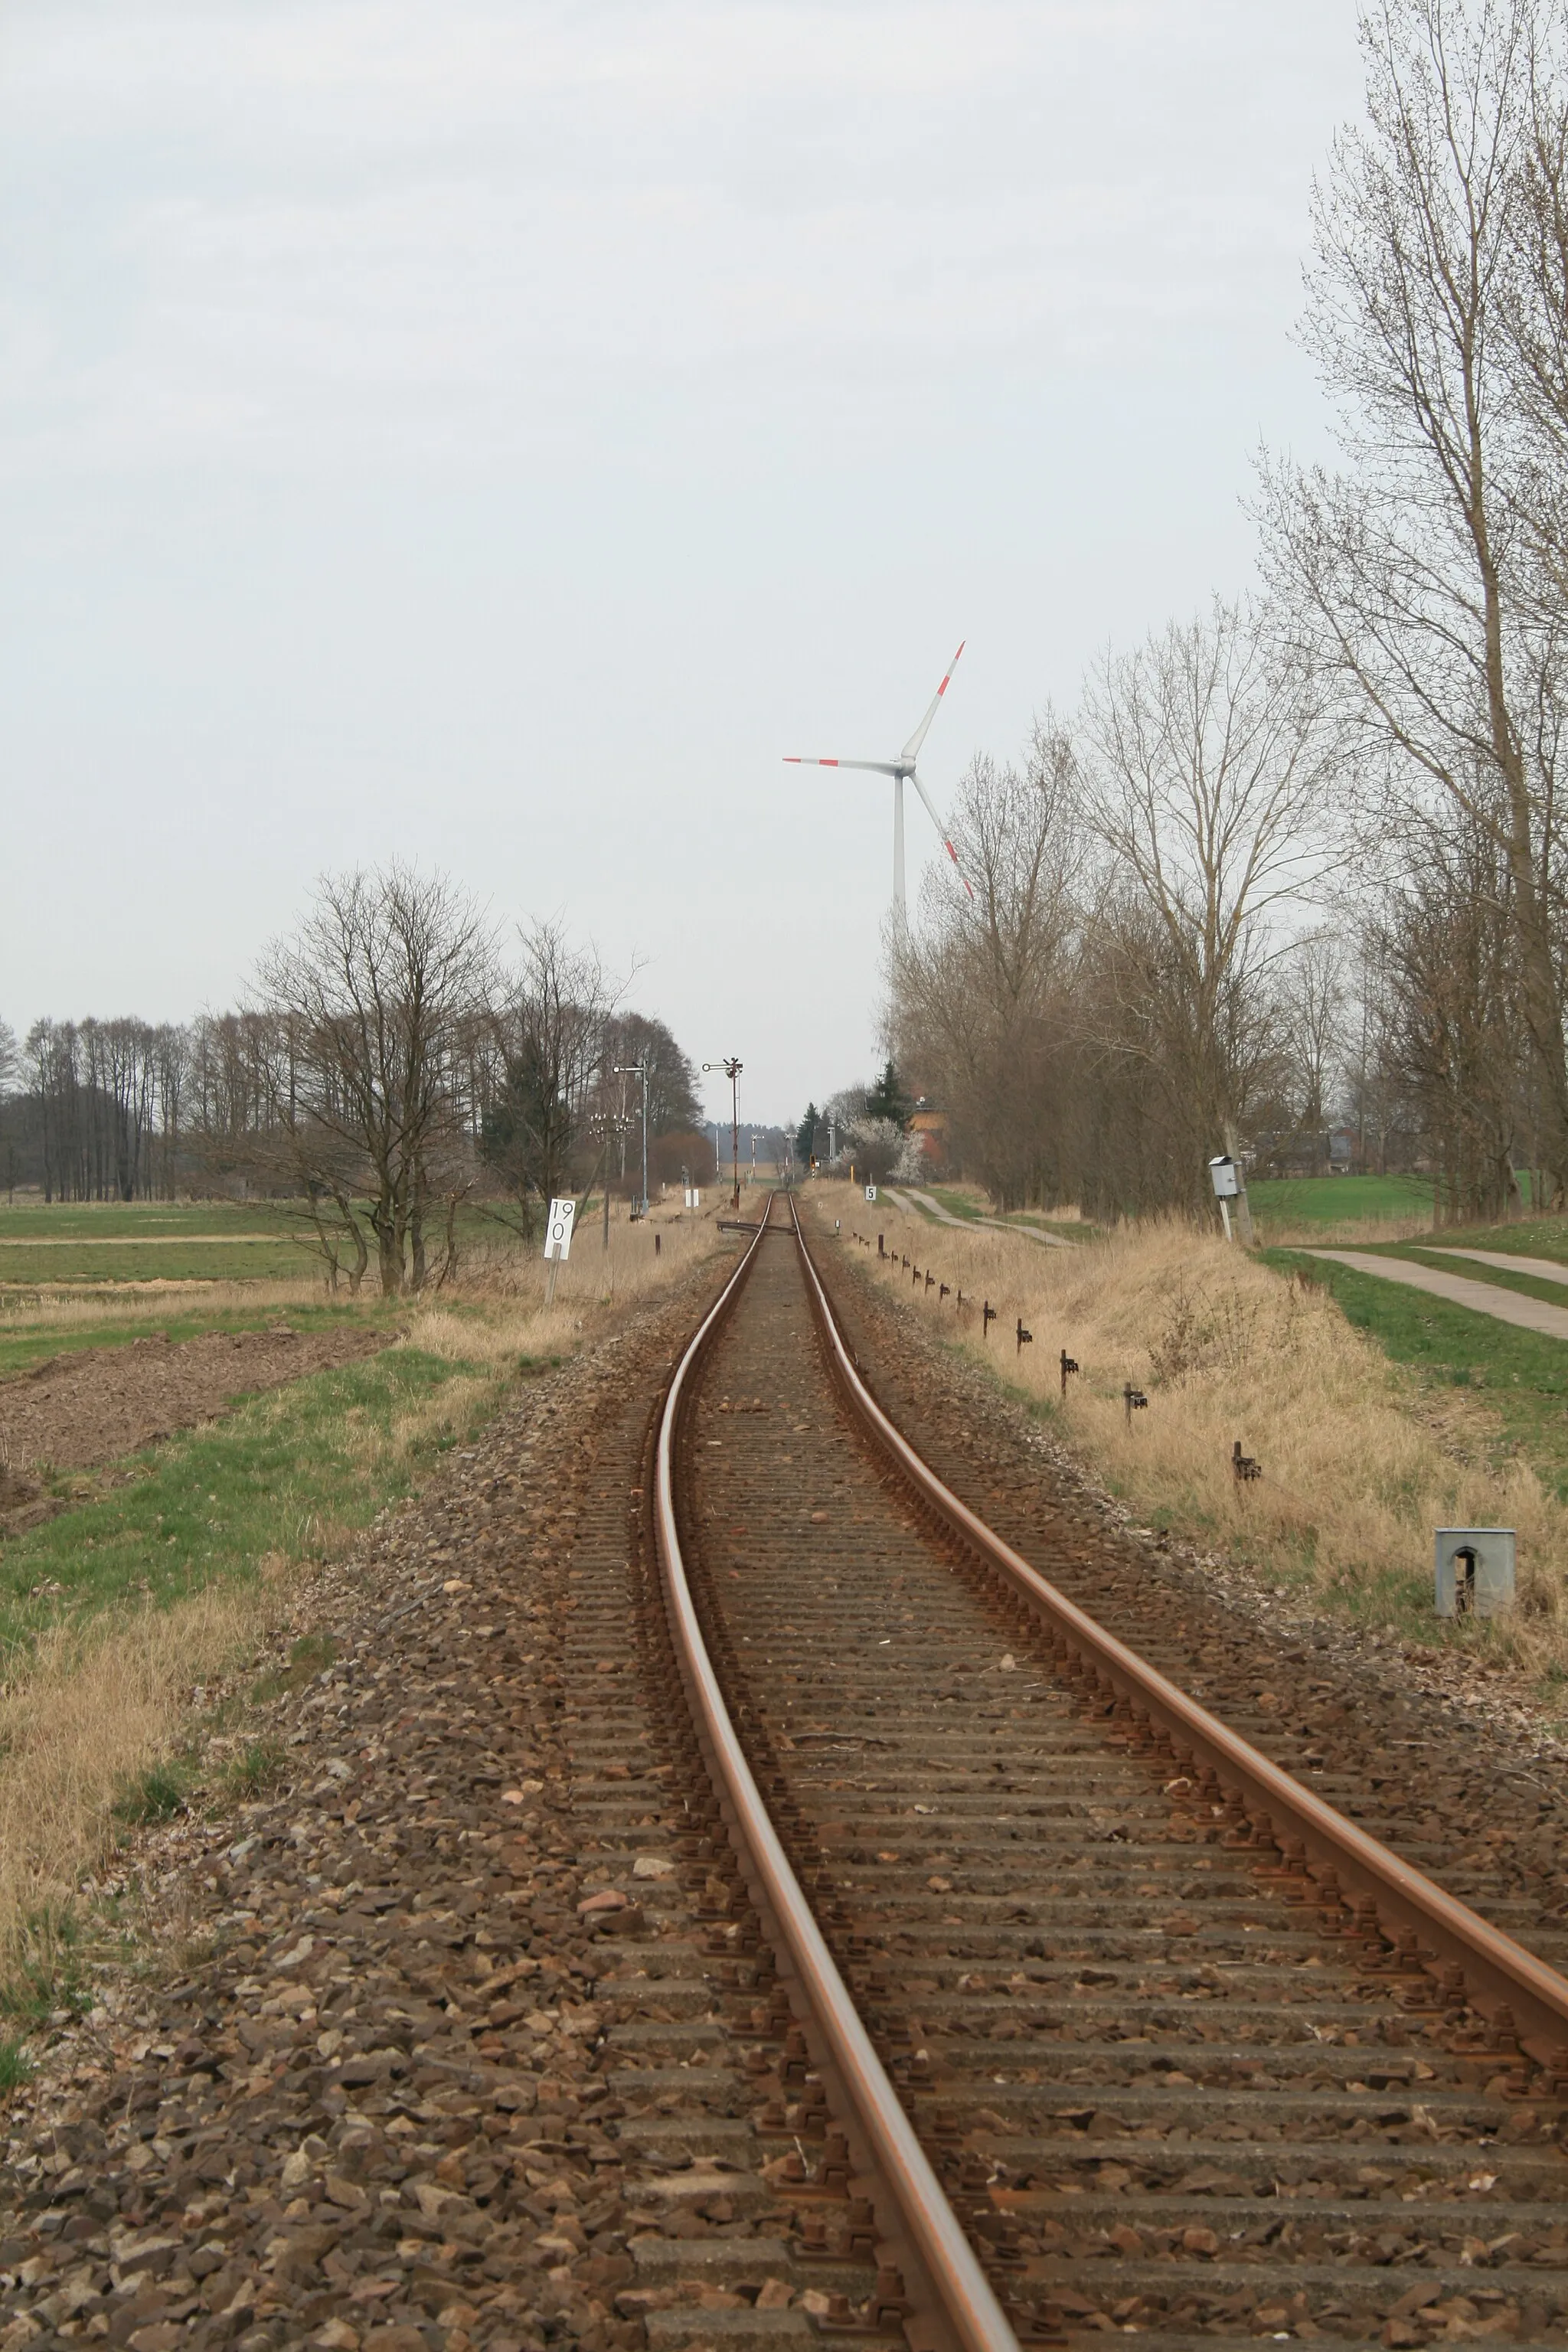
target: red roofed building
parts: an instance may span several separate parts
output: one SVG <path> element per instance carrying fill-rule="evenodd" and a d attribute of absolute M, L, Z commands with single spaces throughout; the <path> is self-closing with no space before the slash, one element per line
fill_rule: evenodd
<path fill-rule="evenodd" d="M 939 1111 L 919 1110 L 914 1113 L 909 1123 L 909 1132 L 918 1142 L 921 1154 L 932 1173 L 940 1172 L 946 1165 L 948 1123 L 946 1115 Z"/>

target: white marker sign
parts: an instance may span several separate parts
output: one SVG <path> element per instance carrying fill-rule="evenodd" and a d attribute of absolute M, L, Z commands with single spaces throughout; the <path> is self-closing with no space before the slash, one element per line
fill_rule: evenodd
<path fill-rule="evenodd" d="M 548 1218 L 543 1255 L 546 1259 L 568 1260 L 576 1204 L 574 1199 L 552 1199 Z"/>
<path fill-rule="evenodd" d="M 878 1189 L 876 1183 L 868 1183 L 865 1188 L 865 1198 L 868 1203 L 875 1203 L 878 1197 Z"/>

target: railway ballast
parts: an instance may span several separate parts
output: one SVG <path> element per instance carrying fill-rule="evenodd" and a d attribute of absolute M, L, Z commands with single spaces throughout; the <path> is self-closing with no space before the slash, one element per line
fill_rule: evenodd
<path fill-rule="evenodd" d="M 1406 2344 L 1478 2333 L 1560 2342 L 1568 2325 L 1568 2171 L 1558 2135 L 1568 2077 L 1568 1993 L 1551 1934 L 1520 1943 L 1279 1766 L 1052 1585 L 951 1492 L 875 1403 L 793 1213 L 778 1202 L 678 1368 L 660 1427 L 657 1500 L 668 1632 L 735 1859 L 785 1988 L 767 2014 L 787 2032 L 782 2065 L 759 2043 L 760 2125 L 795 2137 L 823 2251 L 847 2250 L 846 2200 L 870 2203 L 914 2341 L 977 2343 L 1118 2329 L 1177 2340 L 1219 2333 Z M 942 2263 L 952 2220 L 979 2260 L 1001 2321 Z M 889 2092 L 924 2154 L 923 2168 L 889 2163 Z M 858 2059 L 845 2008 L 878 2061 Z"/>

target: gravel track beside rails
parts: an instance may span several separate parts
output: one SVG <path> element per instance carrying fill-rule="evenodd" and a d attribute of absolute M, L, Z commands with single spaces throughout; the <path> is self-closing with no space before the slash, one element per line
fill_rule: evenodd
<path fill-rule="evenodd" d="M 1483 2023 L 1393 1964 L 1383 1939 L 1305 1900 L 1310 1890 L 1223 1810 L 1217 1790 L 1150 1770 L 1097 1697 L 1085 1700 L 1044 1664 L 1036 1629 L 930 1528 L 845 1423 L 826 1375 L 793 1247 L 766 1247 L 711 1358 L 692 1433 L 689 1535 L 713 1645 L 756 1770 L 868 2019 L 988 2258 L 997 2290 L 1048 2329 L 1130 2326 L 1172 2342 L 1216 2331 L 1412 2344 L 1474 2331 L 1559 2342 L 1568 2326 L 1568 2171 L 1555 2137 L 1568 2064 L 1542 2075 Z M 1093 1580 L 1088 1606 L 1129 1601 L 1104 1532 L 1059 1514 L 1032 1556 L 1059 1582 Z M 1468 1889 L 1554 1959 L 1562 1934 L 1476 1865 Z M 1145 1654 L 1160 1643 L 1160 1599 L 1143 1570 L 1135 1639 Z M 1428 1824 L 1423 1862 L 1439 1864 L 1454 1845 Z M 1167 1635 L 1191 1664 L 1194 1626 Z M 1211 1651 L 1237 1635 L 1224 1624 L 1206 1630 Z"/>
<path fill-rule="evenodd" d="M 835 2292 L 866 2299 L 877 2276 L 865 2256 L 802 2257 L 798 2213 L 766 2177 L 795 2142 L 784 2125 L 759 2138 L 748 2120 L 786 2028 L 769 2023 L 769 1964 L 730 1957 L 742 1914 L 716 1911 L 714 1866 L 689 1831 L 691 1778 L 655 1724 L 640 1661 L 650 1606 L 639 1503 L 650 1412 L 675 1347 L 714 1283 L 710 1271 L 497 1422 L 437 1490 L 375 1531 L 328 1614 L 342 1653 L 304 1696 L 277 1705 L 294 1785 L 220 1830 L 191 1822 L 161 1841 L 167 1931 L 216 1940 L 177 1982 L 121 1988 L 14 2104 L 0 2185 L 0 2346 L 14 2352 L 102 2340 L 142 2352 L 235 2345 L 240 2352 L 450 2352 L 805 2343 Z"/>

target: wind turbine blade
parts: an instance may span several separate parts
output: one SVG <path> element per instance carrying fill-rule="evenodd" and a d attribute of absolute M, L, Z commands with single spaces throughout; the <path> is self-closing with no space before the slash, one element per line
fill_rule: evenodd
<path fill-rule="evenodd" d="M 917 773 L 911 772 L 910 777 L 917 791 L 970 898 L 974 898 L 974 892 L 960 864 L 955 848 L 945 832 L 936 809 Z"/>
<path fill-rule="evenodd" d="M 935 695 L 920 725 L 904 748 L 900 756 L 903 761 L 911 762 L 916 760 L 964 647 L 966 640 L 962 642 L 938 688 Z"/>
<path fill-rule="evenodd" d="M 803 757 L 799 755 L 784 755 L 784 764 L 804 764 L 871 772 L 892 775 L 900 773 L 898 763 L 848 759 Z"/>

